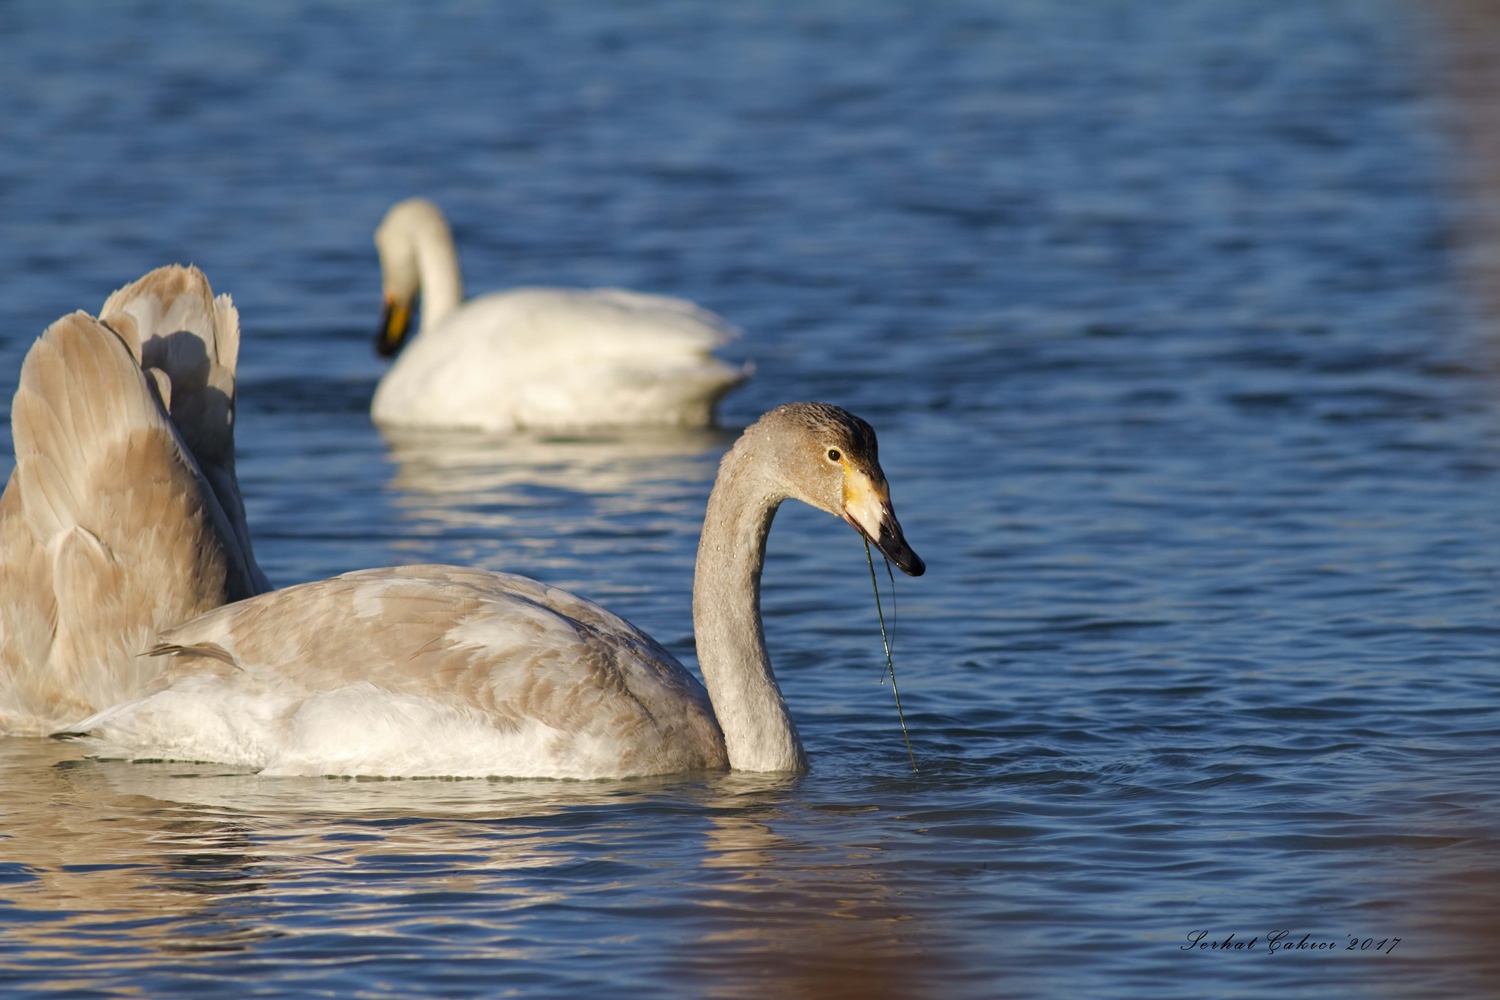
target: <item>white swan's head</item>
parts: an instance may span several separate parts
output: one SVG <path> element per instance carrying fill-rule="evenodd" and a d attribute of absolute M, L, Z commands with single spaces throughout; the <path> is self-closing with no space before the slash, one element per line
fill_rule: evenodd
<path fill-rule="evenodd" d="M 427 269 L 431 270 L 441 254 L 452 261 L 453 281 L 458 281 L 451 233 L 447 222 L 440 209 L 431 201 L 420 197 L 399 202 L 390 208 L 377 228 L 374 239 L 382 271 L 383 312 L 375 343 L 377 353 L 387 357 L 395 355 L 407 341 L 416 298 L 424 284 L 424 256 Z M 432 302 L 424 300 L 424 310 L 432 307 Z"/>
<path fill-rule="evenodd" d="M 874 429 L 865 421 L 841 408 L 825 403 L 790 403 L 769 412 L 744 433 L 746 438 L 768 438 L 776 456 L 780 481 L 787 495 L 843 518 L 894 562 L 906 575 L 919 576 L 925 572 L 925 563 L 908 545 L 890 499 L 888 484 L 878 460 L 878 445 Z"/>

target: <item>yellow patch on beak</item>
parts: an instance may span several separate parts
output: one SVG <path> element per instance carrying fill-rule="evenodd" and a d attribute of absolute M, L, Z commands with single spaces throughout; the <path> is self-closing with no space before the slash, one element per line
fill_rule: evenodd
<path fill-rule="evenodd" d="M 411 304 L 409 300 L 399 300 L 388 293 L 384 298 L 384 303 L 381 323 L 377 339 L 377 350 L 384 356 L 394 355 L 404 342 L 411 318 Z"/>
<path fill-rule="evenodd" d="M 876 482 L 866 473 L 849 465 L 845 459 L 845 474 L 843 492 L 843 512 L 846 520 L 872 541 L 878 541 L 881 535 L 881 525 L 889 506 L 889 490 L 884 481 Z"/>

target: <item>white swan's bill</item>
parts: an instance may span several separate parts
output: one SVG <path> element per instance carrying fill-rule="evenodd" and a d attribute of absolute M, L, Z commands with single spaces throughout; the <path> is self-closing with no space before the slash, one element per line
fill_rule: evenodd
<path fill-rule="evenodd" d="M 397 358 L 378 386 L 371 409 L 373 419 L 384 426 L 462 428 L 493 431 L 630 426 L 709 426 L 719 399 L 750 376 L 750 366 L 731 366 L 712 355 L 737 332 L 720 317 L 685 300 L 616 289 L 523 288 L 487 294 L 465 302 L 452 235 L 439 209 L 425 199 L 412 199 L 393 205 L 375 234 L 383 276 L 385 306 L 376 340 L 378 352 Z M 406 335 L 420 293 L 422 327 L 413 339 Z"/>

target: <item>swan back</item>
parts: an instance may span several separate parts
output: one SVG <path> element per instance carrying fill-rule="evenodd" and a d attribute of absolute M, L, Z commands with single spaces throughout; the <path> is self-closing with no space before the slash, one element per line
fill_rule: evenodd
<path fill-rule="evenodd" d="M 526 578 L 443 565 L 362 571 L 286 589 L 222 608 L 163 633 L 155 652 L 173 658 L 152 695 L 102 712 L 77 726 L 103 752 L 214 759 L 263 769 L 266 773 L 513 776 L 592 778 L 723 767 L 723 741 L 704 691 L 669 652 L 632 625 L 587 600 Z"/>
<path fill-rule="evenodd" d="M 54 323 L 27 353 L 11 413 L 17 463 L 0 501 L 0 732 L 45 733 L 111 703 L 137 695 L 159 670 L 139 655 L 160 629 L 222 604 L 268 589 L 250 551 L 232 475 L 233 349 L 238 333 L 228 300 L 215 304 L 200 273 L 177 267 L 153 283 L 152 276 L 111 297 L 113 319 L 124 335 L 81 311 Z M 239 530 L 166 410 L 174 396 L 207 457 L 221 459 L 213 468 L 239 519 Z M 200 346 L 185 348 L 167 329 L 178 322 L 198 327 L 184 335 Z"/>
<path fill-rule="evenodd" d="M 737 332 L 715 314 L 680 299 L 612 289 L 523 288 L 473 299 L 445 323 L 411 341 L 378 388 L 371 410 L 377 422 L 394 426 L 463 426 L 496 431 L 528 427 L 580 427 L 621 425 L 702 426 L 710 423 L 717 400 L 748 377 L 748 368 L 728 365 L 711 354 Z"/>

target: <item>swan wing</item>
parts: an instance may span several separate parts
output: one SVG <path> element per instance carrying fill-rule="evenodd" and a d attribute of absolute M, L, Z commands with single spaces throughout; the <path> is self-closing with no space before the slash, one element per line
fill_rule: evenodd
<path fill-rule="evenodd" d="M 142 369 L 164 373 L 170 383 L 169 416 L 215 495 L 256 580 L 257 592 L 269 590 L 271 586 L 254 562 L 249 532 L 235 470 L 234 433 L 237 364 L 240 339 L 238 314 L 228 295 L 213 296 L 207 277 L 196 267 L 171 266 L 160 268 L 110 295 L 99 315 L 104 323 L 117 331 Z"/>
<path fill-rule="evenodd" d="M 160 667 L 139 655 L 162 628 L 256 591 L 252 560 L 240 547 L 229 520 L 162 406 L 173 385 L 165 372 L 143 372 L 127 340 L 81 311 L 55 322 L 28 351 L 11 411 L 17 462 L 0 503 L 0 730 L 15 733 L 43 733 L 142 691 Z"/>
<path fill-rule="evenodd" d="M 156 694 L 102 713 L 78 726 L 105 753 L 210 759 L 260 768 L 268 773 L 568 777 L 624 776 L 723 766 L 722 738 L 701 685 L 666 650 L 631 625 L 588 601 L 525 578 L 453 567 L 421 566 L 363 571 L 290 588 L 217 610 L 164 633 L 158 651 L 174 657 Z"/>

